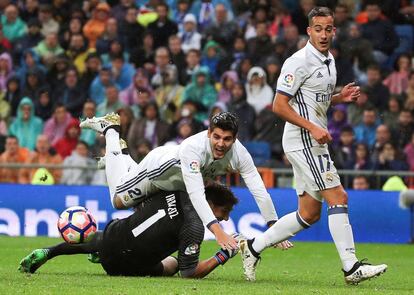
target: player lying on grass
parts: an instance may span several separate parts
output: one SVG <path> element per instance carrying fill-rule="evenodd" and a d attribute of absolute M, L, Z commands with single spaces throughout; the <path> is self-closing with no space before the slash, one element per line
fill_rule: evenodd
<path fill-rule="evenodd" d="M 162 191 L 149 197 L 138 206 L 133 214 L 127 218 L 112 220 L 106 227 L 104 231 L 98 231 L 89 243 L 77 244 L 61 243 L 51 247 L 35 250 L 20 262 L 19 271 L 29 273 L 33 273 L 48 260 L 60 255 L 85 254 L 98 252 L 100 263 L 108 275 L 137 276 L 172 276 L 179 271 L 181 276 L 187 278 L 202 278 L 234 256 L 238 252 L 221 249 L 210 259 L 199 261 L 200 247 L 204 237 L 204 226 L 193 207 L 187 193 L 179 191 L 171 192 Z M 217 220 L 228 220 L 230 212 L 238 201 L 231 191 L 219 184 L 212 183 L 206 186 L 205 192 L 207 201 Z M 178 258 L 169 256 L 178 251 Z"/>
<path fill-rule="evenodd" d="M 237 249 L 237 243 L 235 239 L 224 232 L 207 203 L 204 193 L 204 181 L 214 179 L 231 171 L 239 172 L 256 201 L 262 215 L 269 226 L 278 220 L 274 205 L 254 164 L 252 158 L 246 149 L 236 138 L 238 131 L 238 125 L 237 118 L 229 112 L 223 112 L 211 117 L 209 130 L 198 133 L 186 139 L 179 146 L 163 146 L 153 149 L 139 164 L 126 162 L 119 144 L 120 119 L 117 114 L 108 114 L 103 117 L 85 119 L 80 125 L 81 128 L 89 128 L 105 135 L 106 143 L 105 164 L 106 174 L 112 205 L 119 210 L 135 206 L 147 196 L 160 190 L 167 191 L 187 191 L 191 202 L 201 220 L 214 235 L 219 245 L 225 249 Z M 287 242 L 281 242 L 282 246 L 289 248 L 292 245 Z"/>

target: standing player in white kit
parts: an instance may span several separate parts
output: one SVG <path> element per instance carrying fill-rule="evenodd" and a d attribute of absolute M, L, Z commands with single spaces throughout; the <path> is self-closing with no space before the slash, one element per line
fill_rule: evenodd
<path fill-rule="evenodd" d="M 329 154 L 327 145 L 332 139 L 327 129 L 327 110 L 331 104 L 355 102 L 360 94 L 359 88 L 352 83 L 345 86 L 339 94 L 334 94 L 336 79 L 335 61 L 329 50 L 335 31 L 333 13 L 328 7 L 315 7 L 308 15 L 309 25 L 307 32 L 310 38 L 306 46 L 294 54 L 285 61 L 277 83 L 277 93 L 274 100 L 273 111 L 286 121 L 283 137 L 283 147 L 287 157 L 292 165 L 296 184 L 296 191 L 299 198 L 299 207 L 297 211 L 284 216 L 264 233 L 251 240 L 243 240 L 240 245 L 246 279 L 255 281 L 255 271 L 260 252 L 272 245 L 291 237 L 319 220 L 323 200 L 327 200 L 328 208 L 329 229 L 341 260 L 346 282 L 355 284 L 385 272 L 387 265 L 383 264 L 374 266 L 358 260 L 356 256 L 352 229 L 348 217 L 347 194 L 341 184 L 339 176 Z"/>
<path fill-rule="evenodd" d="M 209 131 L 203 131 L 188 138 L 177 146 L 163 146 L 153 149 L 139 164 L 133 163 L 130 169 L 123 156 L 119 142 L 119 116 L 115 114 L 109 114 L 103 117 L 87 119 L 80 123 L 80 128 L 90 128 L 105 135 L 106 141 L 106 151 L 105 155 L 106 167 L 106 174 L 113 206 L 118 209 L 130 208 L 141 202 L 146 196 L 159 190 L 168 191 L 182 190 L 187 192 L 193 206 L 203 223 L 214 234 L 219 245 L 224 249 L 238 249 L 237 241 L 223 231 L 206 200 L 204 189 L 204 181 L 213 180 L 218 176 L 233 171 L 239 172 L 256 201 L 263 217 L 269 226 L 276 222 L 278 218 L 272 201 L 256 168 L 250 155 L 246 149 L 236 138 L 238 130 L 237 118 L 229 112 L 224 112 L 211 117 Z M 289 248 L 293 245 L 287 240 L 278 245 L 284 249 Z"/>

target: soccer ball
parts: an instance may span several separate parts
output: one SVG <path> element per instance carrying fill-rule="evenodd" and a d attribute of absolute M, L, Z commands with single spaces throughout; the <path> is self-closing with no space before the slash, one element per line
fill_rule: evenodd
<path fill-rule="evenodd" d="M 62 237 L 67 243 L 76 244 L 80 243 L 87 242 L 91 239 L 97 230 L 96 222 L 92 215 L 86 208 L 79 206 L 74 206 L 68 208 L 62 212 L 57 223 L 58 229 Z"/>

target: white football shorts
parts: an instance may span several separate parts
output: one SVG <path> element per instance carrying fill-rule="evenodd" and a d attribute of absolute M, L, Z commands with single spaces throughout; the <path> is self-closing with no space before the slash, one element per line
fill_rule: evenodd
<path fill-rule="evenodd" d="M 296 191 L 299 197 L 305 192 L 309 193 L 312 197 L 321 202 L 324 202 L 320 192 L 321 191 L 341 185 L 340 178 L 328 151 L 327 145 L 322 145 L 286 153 L 286 157 L 292 165 L 296 187 Z"/>

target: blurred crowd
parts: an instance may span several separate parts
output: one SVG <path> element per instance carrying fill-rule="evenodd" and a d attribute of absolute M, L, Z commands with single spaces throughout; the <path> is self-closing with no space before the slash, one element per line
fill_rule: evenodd
<path fill-rule="evenodd" d="M 38 0 L 16 1 L 0 0 L 0 163 L 39 163 L 81 165 L 95 165 L 93 157 L 102 156 L 105 144 L 103 137 L 90 130 L 79 130 L 79 119 L 115 112 L 121 115 L 121 137 L 127 141 L 132 157 L 139 162 L 153 147 L 178 144 L 189 136 L 207 128 L 209 117 L 220 111 L 233 111 L 239 118 L 240 130 L 238 138 L 244 143 L 260 141 L 268 144 L 271 158 L 264 164 L 271 167 L 289 167 L 282 150 L 281 139 L 284 123 L 270 110 L 277 81 L 284 60 L 307 43 L 307 14 L 316 5 L 330 7 L 335 13 L 336 35 L 332 49 L 338 72 L 337 89 L 354 80 L 361 86 L 361 97 L 356 104 L 334 106 L 329 114 L 329 129 L 334 139 L 331 146 L 337 168 L 361 170 L 414 170 L 413 112 L 414 108 L 414 73 L 412 69 L 414 6 L 411 1 L 295 0 L 123 0 L 116 1 Z M 105 176 L 100 171 L 73 169 L 0 169 L 0 182 L 25 183 L 105 184 Z"/>

